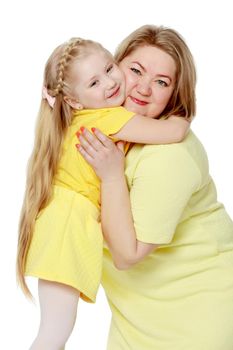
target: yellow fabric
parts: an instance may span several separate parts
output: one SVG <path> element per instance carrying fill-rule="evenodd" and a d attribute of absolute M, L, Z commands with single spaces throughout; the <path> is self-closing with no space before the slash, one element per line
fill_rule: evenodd
<path fill-rule="evenodd" d="M 101 276 L 102 266 L 102 234 L 99 219 L 99 210 L 85 197 L 73 191 L 55 185 L 52 199 L 47 207 L 41 211 L 36 221 L 32 241 L 27 258 L 26 270 L 25 274 L 47 280 L 63 283 L 71 286 L 79 290 L 83 299 L 87 301 L 94 301 Z"/>
<path fill-rule="evenodd" d="M 99 221 L 99 180 L 93 171 L 81 156 L 74 145 L 79 142 L 75 134 L 81 126 L 98 128 L 108 135 L 117 133 L 122 127 L 134 114 L 121 107 L 108 109 L 76 111 L 71 125 L 68 130 L 64 140 L 62 154 L 54 180 L 53 195 L 47 207 L 40 212 L 36 220 L 33 237 L 28 254 L 25 274 L 31 276 L 67 284 L 79 290 L 84 300 L 94 302 L 100 281 L 102 268 L 102 257 L 103 253 L 102 234 Z"/>
<path fill-rule="evenodd" d="M 79 153 L 74 145 L 79 143 L 75 133 L 83 126 L 90 130 L 93 126 L 97 128 L 107 135 L 110 135 L 118 132 L 122 127 L 125 124 L 131 119 L 134 113 L 128 111 L 122 107 L 115 107 L 117 108 L 92 109 L 89 110 L 75 111 L 74 118 L 64 141 L 63 152 L 54 181 L 55 185 L 61 186 L 75 191 L 83 195 L 93 202 L 99 209 L 99 182 L 98 178 L 93 170 Z M 119 141 L 113 138 L 113 141 Z"/>
<path fill-rule="evenodd" d="M 208 172 L 208 162 L 204 149 L 191 131 L 183 143 L 169 145 L 135 146 L 131 149 L 126 158 L 126 174 L 130 191 L 133 214 L 138 240 L 162 245 L 141 262 L 126 271 L 118 271 L 114 266 L 108 248 L 104 248 L 103 283 L 113 314 L 107 350 L 220 350 L 233 350 L 233 224 L 222 204 L 218 203 L 214 184 Z"/>

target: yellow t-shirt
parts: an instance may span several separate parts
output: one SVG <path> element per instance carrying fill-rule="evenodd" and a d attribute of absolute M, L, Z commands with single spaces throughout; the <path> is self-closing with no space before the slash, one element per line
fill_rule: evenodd
<path fill-rule="evenodd" d="M 84 126 L 88 128 L 96 127 L 109 136 L 119 131 L 122 127 L 134 115 L 121 107 L 93 110 L 75 111 L 72 123 L 67 132 L 64 141 L 61 158 L 58 165 L 58 170 L 55 176 L 53 190 L 50 202 L 39 214 L 36 220 L 32 239 L 28 253 L 25 270 L 25 275 L 62 283 L 73 287 L 80 291 L 80 295 L 84 300 L 94 302 L 100 282 L 102 270 L 103 240 L 99 216 L 99 181 L 94 172 L 78 152 L 75 146 L 78 141 L 76 134 L 80 127 Z"/>
<path fill-rule="evenodd" d="M 54 184 L 78 192 L 93 202 L 93 204 L 99 208 L 99 181 L 94 171 L 76 149 L 75 144 L 79 143 L 76 133 L 82 125 L 83 126 L 90 130 L 93 126 L 99 129 L 104 133 L 109 136 L 119 131 L 132 117 L 134 113 L 128 111 L 122 107 L 116 107 L 114 108 L 92 109 L 88 109 L 80 111 L 76 110 L 74 113 L 73 121 L 66 134 L 63 145 L 63 150 L 61 158 L 58 165 L 58 169 L 54 180 Z M 118 141 L 113 138 L 112 137 L 113 141 Z"/>
<path fill-rule="evenodd" d="M 202 146 L 191 130 L 186 139 L 182 143 L 167 145 L 135 145 L 128 153 L 126 159 L 126 174 L 130 191 L 132 211 L 138 240 L 161 245 L 158 249 L 147 256 L 144 260 L 125 271 L 120 271 L 115 268 L 108 247 L 104 249 L 103 275 L 102 282 L 111 307 L 113 316 L 109 335 L 108 350 L 202 350 L 233 349 L 233 224 L 222 205 L 217 200 L 215 186 L 209 174 L 207 157 Z"/>

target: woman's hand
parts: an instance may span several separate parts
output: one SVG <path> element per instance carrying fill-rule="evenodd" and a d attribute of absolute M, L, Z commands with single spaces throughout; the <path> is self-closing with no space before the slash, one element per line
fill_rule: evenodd
<path fill-rule="evenodd" d="M 80 142 L 80 146 L 79 144 L 75 145 L 80 153 L 93 169 L 102 182 L 112 182 L 121 179 L 124 174 L 124 141 L 119 141 L 117 145 L 98 129 L 92 127 L 93 134 L 88 131 L 87 129 L 82 127 L 80 132 L 76 134 Z"/>

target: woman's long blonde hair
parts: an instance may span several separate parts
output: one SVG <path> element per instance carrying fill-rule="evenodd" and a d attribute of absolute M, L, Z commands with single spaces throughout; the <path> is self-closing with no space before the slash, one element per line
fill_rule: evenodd
<path fill-rule="evenodd" d="M 196 100 L 195 96 L 196 76 L 195 64 L 191 53 L 186 43 L 179 33 L 172 29 L 161 26 L 150 25 L 146 25 L 137 29 L 124 39 L 118 47 L 115 54 L 115 58 L 118 63 L 122 61 L 127 56 L 140 47 L 147 46 L 154 46 L 162 50 L 168 54 L 174 59 L 176 66 L 176 83 L 175 88 L 168 104 L 161 115 L 168 117 L 172 115 L 178 115 L 186 118 L 187 119 L 192 119 L 196 112 Z"/>
<path fill-rule="evenodd" d="M 39 211 L 47 205 L 51 197 L 53 180 L 61 153 L 61 147 L 65 133 L 72 120 L 72 108 L 64 101 L 64 96 L 74 98 L 74 89 L 72 77 L 72 71 L 73 63 L 82 55 L 86 53 L 93 48 L 102 48 L 101 45 L 95 42 L 78 38 L 74 38 L 69 41 L 57 47 L 50 56 L 45 67 L 44 76 L 44 85 L 47 89 L 49 95 L 55 98 L 55 103 L 52 109 L 46 99 L 42 99 L 36 128 L 34 147 L 28 165 L 27 177 L 25 195 L 20 217 L 17 259 L 17 279 L 22 289 L 27 296 L 31 297 L 31 294 L 27 286 L 24 275 L 27 256 L 28 251 L 32 238 L 35 221 Z"/>

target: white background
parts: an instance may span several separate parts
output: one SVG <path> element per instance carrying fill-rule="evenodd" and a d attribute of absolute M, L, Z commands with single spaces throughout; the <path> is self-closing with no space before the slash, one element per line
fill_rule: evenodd
<path fill-rule="evenodd" d="M 0 5 L 0 19 L 1 51 L 0 58 L 1 122 L 0 126 L 1 196 L 0 270 L 1 275 L 0 304 L 1 340 L 0 349 L 27 350 L 37 330 L 39 318 L 38 306 L 27 301 L 15 284 L 15 261 L 18 219 L 24 191 L 26 163 L 33 144 L 35 121 L 39 105 L 44 64 L 51 52 L 57 45 L 73 36 L 81 36 L 99 41 L 113 52 L 118 43 L 133 30 L 144 24 L 162 24 L 178 30 L 187 41 L 194 56 L 198 72 L 197 103 L 198 107 L 197 116 L 193 123 L 193 129 L 201 139 L 208 153 L 211 173 L 217 186 L 220 201 L 224 203 L 229 213 L 233 218 L 232 161 L 233 140 L 232 133 L 233 124 L 232 101 L 233 66 L 232 39 L 233 32 L 232 23 L 232 10 L 230 10 L 230 0 L 212 1 L 165 0 L 115 1 L 74 1 L 70 0 L 62 1 L 13 1 L 7 0 L 5 5 Z M 87 349 L 104 350 L 105 346 L 110 316 L 103 292 L 101 289 L 95 306 L 80 302 L 76 326 L 66 349 Z M 36 281 L 30 281 L 31 289 L 36 293 Z"/>

